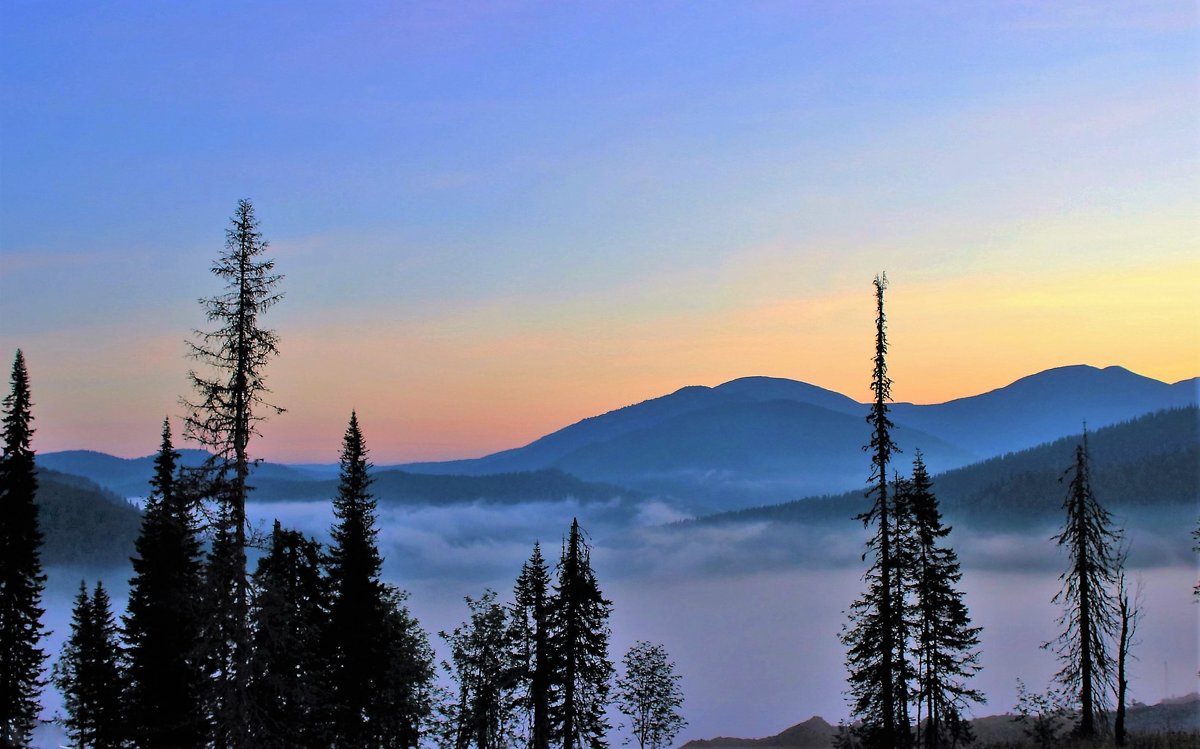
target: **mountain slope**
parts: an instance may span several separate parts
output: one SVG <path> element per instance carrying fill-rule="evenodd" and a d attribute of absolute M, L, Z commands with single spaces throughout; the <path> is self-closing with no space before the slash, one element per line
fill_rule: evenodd
<path fill-rule="evenodd" d="M 1136 374 L 1120 367 L 1097 368 L 1079 365 L 1047 370 L 1018 380 L 1004 387 L 982 394 L 933 405 L 894 404 L 891 409 L 894 421 L 934 434 L 980 457 L 988 457 L 1032 446 L 1080 431 L 1085 422 L 1093 429 L 1121 422 L 1153 411 L 1196 404 L 1195 380 L 1171 385 Z"/>
<path fill-rule="evenodd" d="M 780 378 L 745 377 L 712 388 L 695 386 L 578 422 L 522 447 L 471 460 L 406 465 L 401 468 L 418 473 L 473 474 L 558 467 L 586 478 L 608 481 L 681 498 L 693 505 L 758 503 L 851 488 L 859 482 L 862 441 L 847 438 L 850 422 L 863 420 L 868 407 L 843 395 L 805 383 Z M 966 465 L 974 461 L 1023 449 L 1078 432 L 1085 421 L 1094 429 L 1158 410 L 1196 403 L 1197 379 L 1167 384 L 1113 366 L 1103 369 L 1083 365 L 1047 370 L 983 394 L 932 405 L 894 404 L 891 411 L 897 441 L 906 454 L 922 447 L 933 470 Z M 838 427 L 834 415 L 847 420 Z"/>
<path fill-rule="evenodd" d="M 1195 406 L 1159 412 L 1091 432 L 1088 441 L 1092 464 L 1092 487 L 1101 503 L 1131 525 L 1193 525 L 1200 497 L 1200 409 Z M 1072 463 L 1078 435 L 935 475 L 932 486 L 949 521 L 996 529 L 1027 528 L 1059 519 L 1065 489 L 1059 478 Z M 861 489 L 851 492 L 708 516 L 692 522 L 706 524 L 732 522 L 772 521 L 811 524 L 840 524 L 867 508 Z M 906 473 L 910 456 L 898 456 L 894 468 Z"/>
<path fill-rule="evenodd" d="M 44 565 L 82 565 L 100 567 L 125 565 L 134 551 L 134 541 L 140 529 L 141 515 L 138 509 L 114 494 L 101 488 L 88 479 L 43 468 L 38 471 L 38 489 L 36 500 L 39 510 L 39 525 L 44 537 L 42 560 Z"/>
<path fill-rule="evenodd" d="M 73 450 L 36 455 L 37 466 L 73 475 L 86 477 L 100 486 L 123 497 L 142 497 L 149 491 L 149 482 L 154 470 L 154 455 L 131 459 L 122 458 L 95 451 Z M 252 468 L 251 475 L 257 479 L 303 480 L 311 477 L 307 472 L 279 464 L 263 463 Z M 181 465 L 191 467 L 200 466 L 210 455 L 202 450 L 181 450 Z"/>
<path fill-rule="evenodd" d="M 646 491 L 675 497 L 693 508 L 741 506 L 837 490 L 854 483 L 863 469 L 862 445 L 870 440 L 870 428 L 864 419 L 795 400 L 727 403 L 686 413 L 646 428 L 586 446 L 557 461 L 555 466 L 583 478 L 618 483 Z M 895 433 L 909 445 L 922 445 L 932 465 L 941 468 L 969 463 L 972 457 L 935 437 L 899 426 Z"/>
<path fill-rule="evenodd" d="M 1136 703 L 1130 706 L 1127 716 L 1127 728 L 1132 735 L 1150 735 L 1175 731 L 1178 743 L 1161 744 L 1165 746 L 1179 746 L 1190 745 L 1200 731 L 1200 697 L 1194 694 L 1186 697 L 1165 700 L 1156 705 Z M 772 736 L 754 739 L 722 737 L 705 740 L 692 740 L 682 745 L 682 749 L 833 749 L 838 730 L 820 717 L 814 717 Z M 1026 725 L 1010 713 L 970 719 L 978 747 L 1000 746 L 1009 747 L 1024 745 L 1028 740 L 1025 734 Z M 1068 726 L 1073 719 L 1068 717 L 1062 722 Z"/>
<path fill-rule="evenodd" d="M 582 420 L 545 436 L 525 446 L 474 459 L 406 464 L 394 468 L 420 473 L 474 475 L 534 470 L 548 467 L 569 454 L 587 445 L 604 441 L 658 423 L 676 416 L 724 402 L 738 400 L 738 396 L 726 395 L 704 386 L 688 386 L 668 395 L 652 399 Z"/>

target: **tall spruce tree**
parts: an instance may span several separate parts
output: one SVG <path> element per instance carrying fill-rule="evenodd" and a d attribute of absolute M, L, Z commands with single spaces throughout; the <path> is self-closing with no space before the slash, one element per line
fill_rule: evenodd
<path fill-rule="evenodd" d="M 911 517 L 912 548 L 910 555 L 914 620 L 910 628 L 916 665 L 918 734 L 925 749 L 953 746 L 969 738 L 969 725 L 962 716 L 967 704 L 985 702 L 982 693 L 967 684 L 979 669 L 979 627 L 972 627 L 970 616 L 958 586 L 962 576 L 956 552 L 945 541 L 951 530 L 943 521 L 923 457 L 918 450 L 914 460 L 912 477 L 905 487 L 905 504 Z"/>
<path fill-rule="evenodd" d="M 1057 639 L 1045 645 L 1056 653 L 1062 666 L 1055 678 L 1078 701 L 1080 718 L 1076 731 L 1078 736 L 1090 739 L 1097 735 L 1104 724 L 1105 695 L 1112 686 L 1114 663 L 1109 651 L 1109 643 L 1117 635 L 1118 617 L 1114 590 L 1117 583 L 1121 534 L 1113 530 L 1111 516 L 1100 504 L 1092 492 L 1090 481 L 1090 461 L 1086 432 L 1076 449 L 1074 465 L 1067 471 L 1071 477 L 1063 505 L 1066 516 L 1064 527 L 1054 540 L 1068 551 L 1069 567 L 1060 577 L 1062 587 L 1052 600 L 1064 608 L 1058 624 L 1063 629 Z"/>
<path fill-rule="evenodd" d="M 207 729 L 200 700 L 204 687 L 204 673 L 199 659 L 200 611 L 194 597 L 201 583 L 201 551 L 194 511 L 194 499 L 178 472 L 179 453 L 173 449 L 169 420 L 164 419 L 160 450 L 155 459 L 150 493 L 145 504 L 140 534 L 136 540 L 128 604 L 123 624 L 128 680 L 125 710 L 131 740 L 142 749 L 197 749 L 205 744 Z"/>
<path fill-rule="evenodd" d="M 328 587 L 321 573 L 321 545 L 296 531 L 284 529 L 275 521 L 268 553 L 260 559 L 253 580 L 252 619 L 254 627 L 250 690 L 250 710 L 252 735 L 255 746 L 265 749 L 312 748 L 327 746 L 325 715 L 328 693 L 326 681 L 327 661 L 324 655 L 322 637 L 329 608 Z"/>
<path fill-rule="evenodd" d="M 858 517 L 866 527 L 875 527 L 866 547 L 873 561 L 864 576 L 868 591 L 851 606 L 848 625 L 841 636 L 846 647 L 849 693 L 853 699 L 852 714 L 861 720 L 859 735 L 866 745 L 892 748 L 908 746 L 911 741 L 910 729 L 905 720 L 908 700 L 903 637 L 905 613 L 894 548 L 897 534 L 894 497 L 889 494 L 888 469 L 892 454 L 899 451 L 890 436 L 894 425 L 888 417 L 892 383 L 886 364 L 887 347 L 884 293 L 887 286 L 886 274 L 874 278 L 876 305 L 876 332 L 873 376 L 871 386 L 874 397 L 867 420 L 871 427 L 871 439 L 865 448 L 871 455 L 871 471 L 867 496 L 873 500 L 870 509 Z"/>
<path fill-rule="evenodd" d="M 550 749 L 550 720 L 549 715 L 554 667 L 550 642 L 551 609 L 550 590 L 550 571 L 543 557 L 539 543 L 535 541 L 530 558 L 524 563 L 515 585 L 513 614 L 514 640 L 519 662 L 518 698 L 520 707 L 526 718 L 525 729 L 528 749 Z"/>
<path fill-rule="evenodd" d="M 260 316 L 282 298 L 276 288 L 282 276 L 274 273 L 274 262 L 263 257 L 266 247 L 250 200 L 240 200 L 226 232 L 225 249 L 210 270 L 226 284 L 223 294 L 200 300 L 209 322 L 217 325 L 216 329 L 195 332 L 195 341 L 189 341 L 190 355 L 207 367 L 207 372 L 188 372 L 196 394 L 195 401 L 186 400 L 185 436 L 213 450 L 209 466 L 210 493 L 217 503 L 216 526 L 206 578 L 208 605 L 206 636 L 211 685 L 210 708 L 215 749 L 237 749 L 250 745 L 247 710 L 250 648 L 249 603 L 246 557 L 247 533 L 245 509 L 251 460 L 248 447 L 265 410 L 281 413 L 283 409 L 266 402 L 265 366 L 278 352 L 278 335 L 260 325 Z"/>
<path fill-rule="evenodd" d="M 577 519 L 573 519 L 568 539 L 564 542 L 551 607 L 550 645 L 552 650 L 554 696 L 549 713 L 552 739 L 564 749 L 601 749 L 607 746 L 605 735 L 609 727 L 605 716 L 614 669 L 608 653 L 610 601 L 603 597 L 590 563 L 590 550 Z"/>
<path fill-rule="evenodd" d="M 0 455 L 0 747 L 26 746 L 35 727 L 39 709 L 39 696 L 44 683 L 40 673 L 46 655 L 39 645 L 45 633 L 41 620 L 43 613 L 41 598 L 45 583 L 40 558 L 42 540 L 35 501 L 38 486 L 34 452 L 31 446 L 33 418 L 28 376 L 23 354 L 19 349 L 15 354 L 11 377 L 11 391 L 3 402 L 3 451 Z"/>
<path fill-rule="evenodd" d="M 450 633 L 441 632 L 440 636 L 451 646 L 451 661 L 442 663 L 444 668 L 458 686 L 458 701 L 452 704 L 449 714 L 454 749 L 502 749 L 516 744 L 517 714 L 518 652 L 513 646 L 514 629 L 510 626 L 508 609 L 496 601 L 496 593 L 488 588 L 479 599 L 465 598 L 469 611 L 469 619 Z"/>
<path fill-rule="evenodd" d="M 416 746 L 420 726 L 429 708 L 428 691 L 433 672 L 431 652 L 424 634 L 403 606 L 403 595 L 380 582 L 382 559 L 377 548 L 376 503 L 370 492 L 370 461 L 356 414 L 352 413 L 342 446 L 338 493 L 333 502 L 336 519 L 328 561 L 328 572 L 331 597 L 326 646 L 330 664 L 332 745 L 349 749 Z"/>
<path fill-rule="evenodd" d="M 121 701 L 123 678 L 117 626 L 111 610 L 111 602 L 102 584 L 98 581 L 90 599 L 85 584 L 81 581 L 80 590 L 75 602 L 70 634 L 53 669 L 53 679 L 63 696 L 67 716 L 63 721 L 69 736 L 79 749 L 119 749 L 124 746 L 127 736 Z"/>

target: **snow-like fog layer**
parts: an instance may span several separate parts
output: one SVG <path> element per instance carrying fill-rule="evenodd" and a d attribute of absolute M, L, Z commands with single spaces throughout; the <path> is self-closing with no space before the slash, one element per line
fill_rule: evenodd
<path fill-rule="evenodd" d="M 722 735 L 765 736 L 818 714 L 834 723 L 846 715 L 843 651 L 837 636 L 846 620 L 843 613 L 862 589 L 862 530 L 849 520 L 842 532 L 763 523 L 719 526 L 658 526 L 683 517 L 676 508 L 655 502 L 635 508 L 567 502 L 514 505 L 473 504 L 448 507 L 380 507 L 378 541 L 386 560 L 384 577 L 410 593 L 408 604 L 443 657 L 445 648 L 435 632 L 451 629 L 467 615 L 462 599 L 492 587 L 506 599 L 535 538 L 553 563 L 572 517 L 578 516 L 594 543 L 593 562 L 603 591 L 614 601 L 612 655 L 615 662 L 636 639 L 663 643 L 683 676 L 688 726 L 678 741 Z M 1057 608 L 1051 604 L 1064 559 L 1045 533 L 993 535 L 965 529 L 950 536 L 964 561 L 963 583 L 974 622 L 982 627 L 983 670 L 976 681 L 990 699 L 976 714 L 1002 713 L 1013 708 L 1017 676 L 1036 689 L 1043 688 L 1057 668 L 1052 655 L 1038 646 L 1056 635 Z M 1176 538 L 1140 532 L 1132 537 L 1131 578 L 1143 587 L 1145 613 L 1131 679 L 1132 697 L 1147 703 L 1197 690 L 1199 606 L 1191 595 L 1197 572 L 1185 523 Z M 46 649 L 55 656 L 69 627 L 70 607 L 82 576 L 91 587 L 100 573 L 119 610 L 125 605 L 127 570 L 102 572 L 54 569 L 45 599 L 50 636 Z M 252 503 L 247 510 L 266 529 L 273 519 L 325 540 L 333 517 L 328 503 Z M 46 718 L 61 707 L 51 687 L 45 695 Z"/>

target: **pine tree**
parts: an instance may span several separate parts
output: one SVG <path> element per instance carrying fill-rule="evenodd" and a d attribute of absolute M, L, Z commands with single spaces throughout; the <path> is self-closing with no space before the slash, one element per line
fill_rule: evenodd
<path fill-rule="evenodd" d="M 444 668 L 458 686 L 458 701 L 453 705 L 449 715 L 455 749 L 500 749 L 516 744 L 516 690 L 519 666 L 512 640 L 513 633 L 507 609 L 496 601 L 496 593 L 488 588 L 479 599 L 465 598 L 470 613 L 469 619 L 449 634 L 441 631 L 440 635 L 451 647 L 451 661 L 442 663 Z"/>
<path fill-rule="evenodd" d="M 326 642 L 332 691 L 331 726 L 334 747 L 358 748 L 414 746 L 419 736 L 419 725 L 429 707 L 428 687 L 432 677 L 432 658 L 426 638 L 402 604 L 404 596 L 380 582 L 382 561 L 376 544 L 376 504 L 370 492 L 370 463 L 356 414 L 352 413 L 341 451 L 339 491 L 333 503 L 336 520 L 328 562 L 331 599 Z"/>
<path fill-rule="evenodd" d="M 53 670 L 53 680 L 63 695 L 67 716 L 63 721 L 69 736 L 80 749 L 119 749 L 125 742 L 126 728 L 121 709 L 122 677 L 117 627 L 111 609 L 110 599 L 99 581 L 90 599 L 85 584 L 81 582 L 74 608 L 70 635 Z"/>
<path fill-rule="evenodd" d="M 328 700 L 326 685 L 327 662 L 324 656 L 322 637 L 329 608 L 327 586 L 321 574 L 321 545 L 296 531 L 284 530 L 276 520 L 267 555 L 260 559 L 253 580 L 252 620 L 254 628 L 250 691 L 251 728 L 254 745 L 262 748 L 326 747 L 325 706 Z"/>
<path fill-rule="evenodd" d="M 201 583 L 201 553 L 191 495 L 178 474 L 179 453 L 173 450 L 169 420 L 164 419 L 160 450 L 153 463 L 155 468 L 132 563 L 134 569 L 123 627 L 129 685 L 126 696 L 125 714 L 132 740 L 141 749 L 190 749 L 204 746 L 207 730 L 200 704 L 204 675 L 199 659 L 199 609 L 193 598 Z"/>
<path fill-rule="evenodd" d="M 966 685 L 979 669 L 979 627 L 973 627 L 961 592 L 957 587 L 962 575 L 955 550 L 944 543 L 951 530 L 943 521 L 923 458 L 919 451 L 914 460 L 912 477 L 904 493 L 907 508 L 911 516 L 914 543 L 911 558 L 914 621 L 912 627 L 917 674 L 918 730 L 924 747 L 931 749 L 955 745 L 969 736 L 969 725 L 962 716 L 968 702 L 983 703 L 984 695 Z"/>
<path fill-rule="evenodd" d="M 29 740 L 37 720 L 40 690 L 45 685 L 40 673 L 46 655 L 39 645 L 43 635 L 41 597 L 45 582 L 40 559 L 41 535 L 35 498 L 38 487 L 34 453 L 31 446 L 33 431 L 29 382 L 23 353 L 18 349 L 13 362 L 10 393 L 3 401 L 3 451 L 0 455 L 0 747 L 24 746 Z"/>
<path fill-rule="evenodd" d="M 206 577 L 209 607 L 206 637 L 212 684 L 210 699 L 214 747 L 221 749 L 249 746 L 247 710 L 250 646 L 248 582 L 246 564 L 247 535 L 245 509 L 251 463 L 248 446 L 265 409 L 279 413 L 283 410 L 266 402 L 265 365 L 278 353 L 276 333 L 261 327 L 258 317 L 282 298 L 276 287 L 282 278 L 273 272 L 274 262 L 262 257 L 266 247 L 251 202 L 240 200 L 226 235 L 225 251 L 212 266 L 212 272 L 227 285 L 224 293 L 201 301 L 209 322 L 219 324 L 213 331 L 195 331 L 196 340 L 189 343 L 191 356 L 211 368 L 211 374 L 188 372 L 197 396 L 196 402 L 186 401 L 185 436 L 214 450 L 209 466 L 210 494 L 217 502 L 216 529 Z"/>
<path fill-rule="evenodd" d="M 550 735 L 549 711 L 551 696 L 551 681 L 554 668 L 549 638 L 550 616 L 550 571 L 542 555 L 539 543 L 535 542 L 530 558 L 523 566 L 515 585 L 513 623 L 515 633 L 513 638 L 517 651 L 520 665 L 519 684 L 519 704 L 526 716 L 527 746 L 531 749 L 549 749 Z"/>
<path fill-rule="evenodd" d="M 385 585 L 383 599 L 384 615 L 381 666 L 377 693 L 369 709 L 373 726 L 371 745 L 391 749 L 405 749 L 418 746 L 423 728 L 429 720 L 432 707 L 433 682 L 435 673 L 434 655 L 425 632 L 404 604 L 408 595 L 391 585 Z"/>
<path fill-rule="evenodd" d="M 1062 587 L 1052 600 L 1065 608 L 1058 624 L 1063 630 L 1056 640 L 1045 645 L 1055 651 L 1062 666 L 1055 679 L 1077 699 L 1080 707 L 1080 721 L 1075 732 L 1082 738 L 1094 738 L 1104 723 L 1105 694 L 1112 685 L 1113 665 L 1108 643 L 1116 636 L 1117 606 L 1113 593 L 1119 569 L 1117 552 L 1122 536 L 1113 530 L 1111 516 L 1097 501 L 1090 486 L 1090 462 L 1085 431 L 1083 441 L 1077 446 L 1074 465 L 1069 471 L 1071 478 L 1064 502 L 1066 521 L 1062 531 L 1053 539 L 1068 551 L 1069 567 L 1060 577 Z"/>
<path fill-rule="evenodd" d="M 681 677 L 674 673 L 674 664 L 669 661 L 664 647 L 640 640 L 626 652 L 623 661 L 626 673 L 617 679 L 617 705 L 630 721 L 629 728 L 638 742 L 639 749 L 665 749 L 670 746 L 678 733 L 687 723 L 679 711 L 684 700 L 678 683 Z"/>
<path fill-rule="evenodd" d="M 867 587 L 865 594 L 852 605 L 848 625 L 841 637 L 847 649 L 849 693 L 853 699 L 852 714 L 861 720 L 860 736 L 868 746 L 906 747 L 912 740 L 905 718 L 908 699 L 902 636 L 905 617 L 894 547 L 897 534 L 894 496 L 889 496 L 888 469 L 892 454 L 899 451 L 891 437 L 893 424 L 888 416 L 892 382 L 887 373 L 886 357 L 887 349 L 884 292 L 887 286 L 886 274 L 874 279 L 876 302 L 876 339 L 872 385 L 874 400 L 867 420 L 873 430 L 867 449 L 871 454 L 870 488 L 866 495 L 874 500 L 870 509 L 858 517 L 866 527 L 876 526 L 866 548 L 874 557 L 864 577 Z"/>
<path fill-rule="evenodd" d="M 555 671 L 553 678 L 554 696 L 550 710 L 551 738 L 560 743 L 562 749 L 601 749 L 606 746 L 605 735 L 609 727 L 605 714 L 614 668 L 608 657 L 609 617 L 612 605 L 601 593 L 590 563 L 590 548 L 575 518 L 563 547 L 551 608 L 551 646 Z"/>

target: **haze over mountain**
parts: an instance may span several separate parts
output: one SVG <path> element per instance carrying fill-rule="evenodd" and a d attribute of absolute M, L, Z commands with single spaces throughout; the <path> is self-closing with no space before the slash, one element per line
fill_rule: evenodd
<path fill-rule="evenodd" d="M 715 387 L 691 386 L 661 397 L 585 419 L 521 447 L 470 460 L 404 465 L 406 471 L 444 474 L 478 474 L 557 467 L 586 479 L 607 481 L 681 499 L 692 507 L 747 506 L 851 488 L 862 482 L 861 448 L 868 440 L 867 405 L 827 389 L 787 379 L 748 376 Z M 942 471 L 1079 432 L 1085 422 L 1094 429 L 1154 411 L 1197 403 L 1197 379 L 1168 384 L 1116 367 L 1098 368 L 1080 365 L 1046 370 L 987 393 L 934 405 L 893 404 L 894 439 L 909 450 L 921 449 L 932 472 Z"/>
<path fill-rule="evenodd" d="M 149 455 L 137 458 L 120 458 L 102 452 L 87 450 L 71 450 L 36 455 L 36 462 L 41 467 L 85 477 L 103 487 L 124 497 L 143 497 L 149 490 L 149 482 L 154 470 L 153 464 L 155 456 Z M 251 475 L 257 480 L 301 481 L 320 478 L 322 474 L 295 467 L 263 462 L 253 466 Z M 205 451 L 193 449 L 184 449 L 180 451 L 180 465 L 190 467 L 200 466 L 210 455 Z"/>
<path fill-rule="evenodd" d="M 1101 503 L 1127 525 L 1175 530 L 1190 529 L 1200 498 L 1200 407 L 1192 406 L 1156 412 L 1088 433 L 1092 488 Z M 1015 453 L 1011 453 L 934 475 L 933 487 L 944 515 L 952 522 L 993 530 L 1029 530 L 1061 521 L 1063 496 L 1066 490 L 1060 479 L 1072 464 L 1081 436 L 1073 435 Z M 869 506 L 860 489 L 836 495 L 811 498 L 701 517 L 684 525 L 767 521 L 810 525 L 840 524 Z M 895 456 L 897 470 L 903 471 L 912 459 L 911 453 Z"/>
<path fill-rule="evenodd" d="M 580 421 L 520 447 L 475 459 L 378 467 L 377 490 L 384 501 L 460 501 L 493 498 L 497 501 L 549 498 L 546 491 L 564 491 L 577 498 L 647 495 L 663 497 L 693 513 L 710 513 L 856 489 L 863 481 L 862 446 L 868 442 L 867 406 L 841 394 L 809 384 L 781 378 L 746 377 L 714 387 L 695 386 Z M 941 472 L 1080 432 L 1085 421 L 1092 430 L 1154 411 L 1196 403 L 1197 379 L 1168 384 L 1115 367 L 1070 366 L 1044 371 L 987 393 L 933 405 L 893 404 L 894 439 L 909 454 L 920 448 L 931 471 Z M 87 450 L 38 455 L 41 466 L 82 475 L 123 496 L 144 495 L 152 469 L 152 456 L 125 460 Z M 264 499 L 316 499 L 330 495 L 335 466 L 292 466 L 264 463 L 255 468 L 256 497 Z M 414 475 L 476 477 L 476 481 L 438 481 L 419 479 Z M 581 479 L 568 487 L 565 477 L 531 476 L 551 469 Z M 195 466 L 205 458 L 202 451 L 186 450 L 183 463 Z"/>

